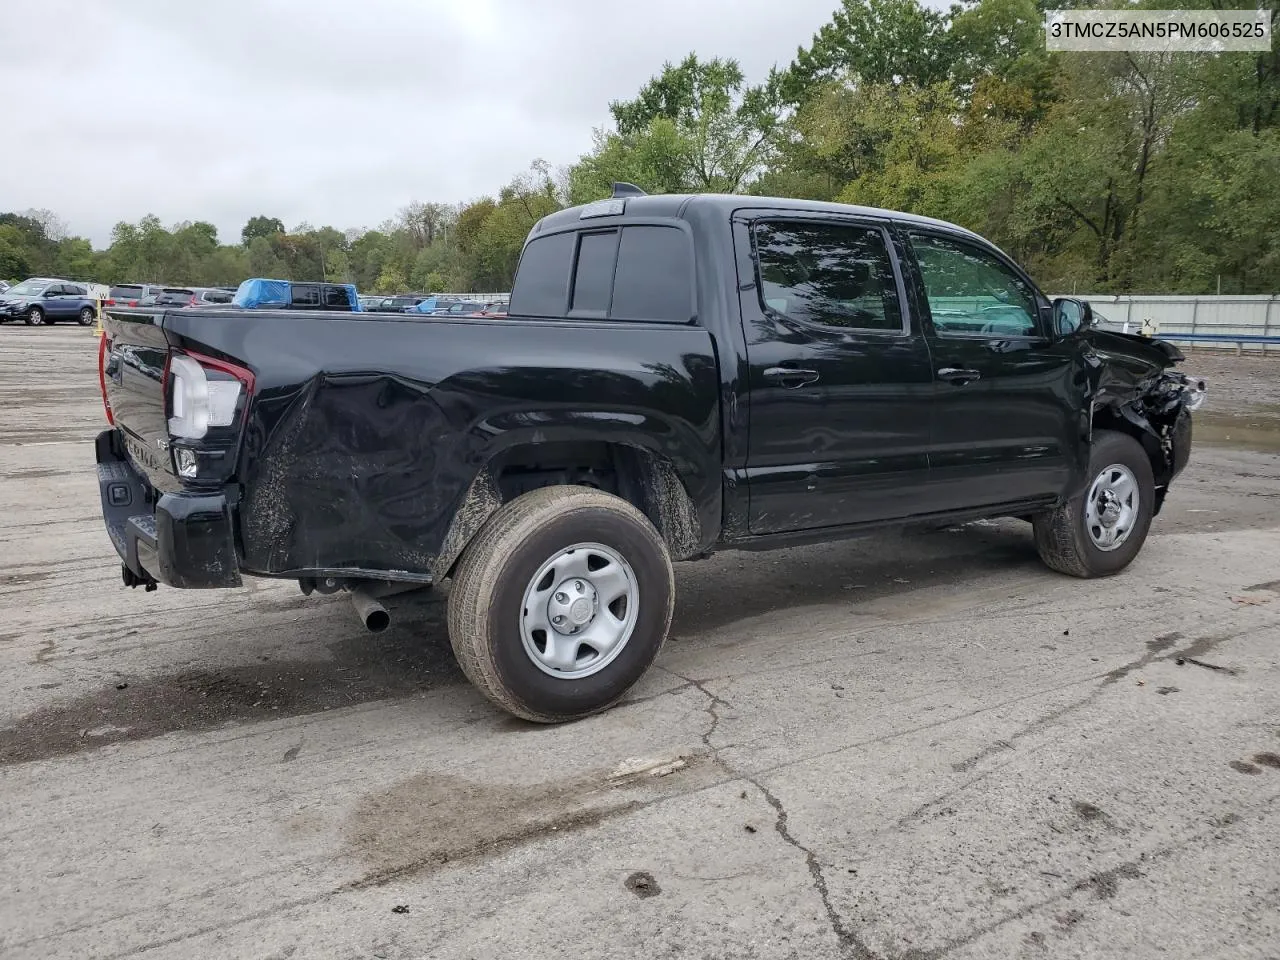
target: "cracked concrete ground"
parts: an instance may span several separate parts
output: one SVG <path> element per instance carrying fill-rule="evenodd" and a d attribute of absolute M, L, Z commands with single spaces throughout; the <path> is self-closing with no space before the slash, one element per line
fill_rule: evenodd
<path fill-rule="evenodd" d="M 496 713 L 465 684 L 448 651 L 440 599 L 399 597 L 389 632 L 367 636 L 340 598 L 304 598 L 290 584 L 256 583 L 241 592 L 125 591 L 100 524 L 88 440 L 99 427 L 92 338 L 80 329 L 0 329 L 0 803 L 0 957 L 25 958 L 577 957 L 852 958 L 863 960 L 1002 957 L 1275 958 L 1280 940 L 1280 509 L 1280 457 L 1265 444 L 1200 443 L 1139 560 L 1121 577 L 1086 583 L 1054 575 L 1037 563 L 1025 524 L 1004 522 L 756 555 L 727 554 L 677 568 L 679 603 L 672 639 L 652 673 L 613 712 L 565 727 L 533 727 Z"/>

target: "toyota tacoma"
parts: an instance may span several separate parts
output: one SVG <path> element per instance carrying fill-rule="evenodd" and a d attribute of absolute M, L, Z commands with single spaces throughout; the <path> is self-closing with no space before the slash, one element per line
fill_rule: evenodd
<path fill-rule="evenodd" d="M 246 576 L 295 579 L 305 593 L 348 591 L 367 626 L 385 628 L 389 616 L 379 598 L 448 581 L 449 638 L 464 673 L 494 704 L 534 722 L 568 721 L 611 706 L 647 671 L 667 636 L 675 597 L 672 564 L 723 549 L 757 550 L 842 538 L 893 525 L 990 517 L 1024 517 L 1045 563 L 1076 578 L 1117 574 L 1133 560 L 1191 448 L 1191 411 L 1203 400 L 1204 383 L 1173 369 L 1184 357 L 1169 343 L 1095 329 L 1087 302 L 1047 298 L 1018 264 L 980 236 L 948 223 L 897 212 L 827 203 L 727 195 L 651 196 L 622 183 L 611 198 L 545 216 L 525 241 L 506 317 L 471 318 L 371 312 L 108 309 L 100 351 L 100 380 L 109 427 L 96 440 L 103 517 L 130 587 L 237 588 Z"/>

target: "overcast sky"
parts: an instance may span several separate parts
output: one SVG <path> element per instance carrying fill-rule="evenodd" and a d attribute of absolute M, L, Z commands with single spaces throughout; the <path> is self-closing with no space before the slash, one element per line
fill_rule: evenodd
<path fill-rule="evenodd" d="M 753 83 L 775 63 L 785 64 L 830 16 L 839 0 L 340 0 L 31 0 L 6 4 L 0 27 L 0 86 L 9 96 L 0 174 L 0 211 L 49 207 L 65 220 L 70 230 L 105 246 L 113 223 L 155 213 L 168 225 L 187 218 L 213 221 L 223 242 L 235 242 L 245 221 L 256 213 L 280 217 L 290 228 L 302 222 L 346 228 L 375 226 L 411 200 L 463 201 L 494 191 L 538 157 L 559 168 L 589 148 L 592 128 L 607 123 L 609 100 L 629 97 L 667 61 L 687 55 L 736 57 Z"/>

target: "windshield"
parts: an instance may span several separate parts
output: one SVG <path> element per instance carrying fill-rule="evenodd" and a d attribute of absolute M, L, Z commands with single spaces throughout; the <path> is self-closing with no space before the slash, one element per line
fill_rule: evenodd
<path fill-rule="evenodd" d="M 50 284 L 46 281 L 26 280 L 8 289 L 5 293 L 6 296 L 35 296 L 42 292 Z"/>

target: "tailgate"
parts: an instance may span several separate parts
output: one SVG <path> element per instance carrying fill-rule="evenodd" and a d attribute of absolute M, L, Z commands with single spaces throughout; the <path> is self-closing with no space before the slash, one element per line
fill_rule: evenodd
<path fill-rule="evenodd" d="M 161 489 L 172 489 L 175 478 L 169 447 L 164 390 L 164 376 L 169 344 L 162 327 L 163 311 L 128 310 L 122 311 L 108 309 L 104 326 L 102 365 L 103 389 L 121 439 L 131 458 L 154 485 Z"/>

